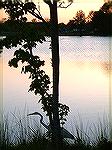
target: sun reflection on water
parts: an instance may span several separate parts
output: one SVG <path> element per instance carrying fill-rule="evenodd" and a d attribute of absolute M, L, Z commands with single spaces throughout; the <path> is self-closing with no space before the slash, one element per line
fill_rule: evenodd
<path fill-rule="evenodd" d="M 75 114 L 79 111 L 79 113 L 84 114 L 81 116 L 94 120 L 97 116 L 98 113 L 103 114 L 104 112 L 108 113 L 109 93 L 109 70 L 108 51 L 109 51 L 108 47 L 109 41 L 108 43 L 108 38 L 102 37 L 104 38 L 92 37 L 81 37 L 83 38 L 75 37 L 60 37 L 60 93 L 59 98 L 60 96 L 60 101 L 68 105 L 71 111 L 69 120 L 71 120 Z M 10 68 L 7 63 L 9 59 L 13 56 L 14 49 L 12 50 L 4 51 L 3 68 L 3 93 L 4 109 L 7 111 L 12 110 L 16 107 L 22 109 L 26 103 L 29 108 L 30 112 L 39 110 L 37 111 L 43 112 L 40 108 L 40 104 L 37 103 L 39 98 L 38 96 L 34 96 L 34 94 L 30 92 L 30 93 L 27 92 L 30 84 L 30 80 L 28 79 L 28 75 L 21 74 L 21 64 L 19 69 Z M 45 67 L 43 68 L 50 77 L 52 76 L 51 55 L 49 48 L 49 43 L 45 43 L 37 46 L 38 50 L 35 49 L 35 54 L 39 55 L 43 61 L 45 59 Z M 104 43 L 104 45 L 101 44 Z M 87 43 L 88 40 L 88 45 Z M 52 82 L 52 77 L 51 80 Z"/>

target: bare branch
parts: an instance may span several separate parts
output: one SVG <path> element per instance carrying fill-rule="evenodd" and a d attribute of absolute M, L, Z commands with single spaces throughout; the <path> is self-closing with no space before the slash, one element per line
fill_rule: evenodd
<path fill-rule="evenodd" d="M 68 8 L 73 2 L 74 1 L 70 1 L 70 3 L 66 6 L 64 6 L 65 2 L 63 1 L 62 3 L 61 1 L 57 7 L 60 8 Z"/>
<path fill-rule="evenodd" d="M 37 18 L 43 21 L 44 22 L 46 22 L 44 18 L 41 18 L 43 17 L 34 12 L 30 10 L 28 10 L 28 12 Z"/>

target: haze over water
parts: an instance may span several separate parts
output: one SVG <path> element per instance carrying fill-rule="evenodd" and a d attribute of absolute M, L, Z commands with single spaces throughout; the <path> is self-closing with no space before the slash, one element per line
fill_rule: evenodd
<path fill-rule="evenodd" d="M 70 114 L 69 114 L 67 126 L 72 122 L 74 122 L 74 118 L 78 118 L 77 117 L 79 113 L 83 122 L 93 122 L 97 120 L 99 115 L 101 118 L 104 114 L 108 114 L 109 102 L 109 52 L 112 46 L 112 37 L 94 37 L 86 36 L 82 37 L 70 36 L 61 36 L 60 39 L 60 93 L 59 97 L 61 102 L 68 105 L 70 108 Z M 41 104 L 38 104 L 38 99 L 39 97 L 30 92 L 27 92 L 29 88 L 30 82 L 27 75 L 21 74 L 21 66 L 19 69 L 13 68 L 8 67 L 8 61 L 13 57 L 14 49 L 7 49 L 3 48 L 3 58 L 3 104 L 4 112 L 14 112 L 15 108 L 20 110 L 22 114 L 24 111 L 25 106 L 29 108 L 29 112 L 33 112 L 37 111 L 42 113 Z M 37 54 L 41 59 L 45 60 L 45 64 L 46 64 L 44 68 L 47 74 L 51 77 L 52 73 L 51 60 L 51 50 L 49 49 L 50 45 L 49 38 L 45 43 L 41 44 L 37 44 L 37 46 L 34 50 L 35 54 Z"/>

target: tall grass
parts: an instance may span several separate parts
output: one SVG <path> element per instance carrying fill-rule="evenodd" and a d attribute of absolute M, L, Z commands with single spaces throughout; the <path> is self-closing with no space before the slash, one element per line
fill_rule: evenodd
<path fill-rule="evenodd" d="M 19 116 L 15 113 L 13 113 L 11 118 L 10 120 L 8 116 L 4 116 L 3 123 L 2 131 L 1 133 L 2 135 L 0 139 L 0 150 L 53 150 L 52 145 L 50 138 L 47 137 L 45 133 L 39 125 L 38 127 L 39 123 L 38 120 L 33 119 L 29 117 L 27 117 L 27 113 L 21 116 L 19 112 Z M 91 126 L 87 126 L 87 127 L 85 130 L 83 126 L 83 121 L 80 122 L 80 124 L 76 123 L 76 120 L 73 128 L 74 132 L 74 136 L 75 138 L 70 143 L 70 140 L 64 140 L 63 143 L 63 150 L 111 150 L 112 146 L 112 142 L 110 141 L 109 140 L 109 131 L 108 120 L 109 119 L 105 118 L 102 120 L 99 119 L 99 122 L 97 123 L 92 124 Z"/>

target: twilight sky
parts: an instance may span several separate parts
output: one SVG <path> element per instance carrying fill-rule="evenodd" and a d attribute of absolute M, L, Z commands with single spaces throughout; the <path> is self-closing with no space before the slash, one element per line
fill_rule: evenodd
<path fill-rule="evenodd" d="M 99 10 L 99 8 L 103 5 L 104 1 L 105 0 L 74 0 L 74 3 L 66 9 L 62 8 L 58 8 L 58 16 L 59 22 L 62 22 L 67 23 L 71 18 L 72 20 L 78 10 L 82 10 L 84 11 L 86 15 L 90 12 L 88 11 L 95 10 Z M 43 0 L 33 0 L 34 3 L 37 4 L 37 8 L 38 6 L 38 1 L 40 5 L 40 11 L 44 18 L 49 18 L 49 9 L 48 5 L 43 2 Z M 0 20 L 5 17 L 5 13 L 1 10 L 0 11 Z M 32 20 L 30 19 L 35 18 L 33 16 L 29 15 L 28 16 L 28 20 Z"/>

